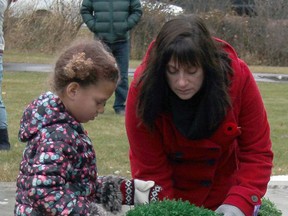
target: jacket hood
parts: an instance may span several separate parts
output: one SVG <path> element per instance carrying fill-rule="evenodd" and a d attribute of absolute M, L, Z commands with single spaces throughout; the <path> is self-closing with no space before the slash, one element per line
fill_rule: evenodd
<path fill-rule="evenodd" d="M 28 106 L 24 112 L 22 118 L 20 122 L 19 139 L 20 141 L 25 142 L 30 140 L 42 129 L 53 124 L 60 124 L 67 123 L 71 125 L 75 130 L 82 130 L 81 124 L 76 121 L 67 111 L 64 105 L 58 96 L 50 92 L 48 92 L 41 95 L 30 104 Z"/>

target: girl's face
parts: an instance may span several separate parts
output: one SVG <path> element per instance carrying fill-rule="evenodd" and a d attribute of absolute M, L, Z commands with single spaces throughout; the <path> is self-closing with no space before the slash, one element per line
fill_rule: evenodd
<path fill-rule="evenodd" d="M 69 103 L 65 105 L 68 110 L 75 119 L 81 123 L 85 123 L 91 120 L 93 120 L 100 114 L 104 113 L 104 109 L 106 102 L 111 96 L 115 90 L 116 86 L 116 83 L 109 81 L 101 81 L 94 85 L 90 85 L 86 87 L 82 87 L 77 84 L 76 83 L 77 87 L 73 90 L 75 91 L 73 97 L 70 97 Z"/>
<path fill-rule="evenodd" d="M 204 77 L 204 73 L 202 67 L 197 67 L 193 66 L 189 67 L 181 67 L 183 66 L 177 64 L 172 58 L 168 63 L 166 69 L 166 73 L 168 84 L 170 88 L 180 99 L 185 100 L 191 99 L 200 89 L 203 83 Z"/>

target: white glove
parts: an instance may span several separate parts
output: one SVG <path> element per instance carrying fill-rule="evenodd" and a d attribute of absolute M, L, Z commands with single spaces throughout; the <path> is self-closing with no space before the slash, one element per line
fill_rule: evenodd
<path fill-rule="evenodd" d="M 155 182 L 153 181 L 144 181 L 136 179 L 134 179 L 134 185 L 135 189 L 134 198 L 134 204 L 144 204 L 149 203 L 149 196 L 150 190 L 153 186 L 154 188 Z"/>
<path fill-rule="evenodd" d="M 145 181 L 137 179 L 133 179 L 131 180 L 126 180 L 122 181 L 121 186 L 121 191 L 123 196 L 123 200 L 122 204 L 129 205 L 150 203 L 152 201 L 158 201 L 160 197 L 162 189 L 159 185 L 156 185 L 154 181 Z"/>
<path fill-rule="evenodd" d="M 238 208 L 235 206 L 226 204 L 222 204 L 224 205 L 219 206 L 216 210 L 215 212 L 221 214 L 222 212 L 223 216 L 245 216 L 243 212 Z"/>

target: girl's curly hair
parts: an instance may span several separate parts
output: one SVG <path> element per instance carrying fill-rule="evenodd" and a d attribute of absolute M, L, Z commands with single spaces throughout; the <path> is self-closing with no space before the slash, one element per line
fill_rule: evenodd
<path fill-rule="evenodd" d="M 114 58 L 112 54 L 105 49 L 104 45 L 100 41 L 96 40 L 89 40 L 85 39 L 85 40 L 78 41 L 73 44 L 62 53 L 56 62 L 54 72 L 50 83 L 53 89 L 57 93 L 61 93 L 68 84 L 72 82 L 76 82 L 83 86 L 87 86 L 91 84 L 96 84 L 101 80 L 111 81 L 116 83 L 119 78 L 119 71 Z"/>

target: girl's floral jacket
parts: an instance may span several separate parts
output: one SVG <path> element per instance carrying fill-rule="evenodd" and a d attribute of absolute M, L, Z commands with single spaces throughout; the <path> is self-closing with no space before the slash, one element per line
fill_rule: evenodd
<path fill-rule="evenodd" d="M 24 112 L 20 125 L 19 137 L 20 141 L 27 143 L 20 166 L 20 172 L 17 181 L 17 187 L 15 213 L 17 215 L 33 215 L 33 211 L 36 209 L 46 215 L 66 215 L 70 214 L 75 215 L 87 215 L 89 207 L 89 203 L 95 199 L 96 193 L 96 181 L 97 177 L 96 166 L 96 159 L 93 147 L 90 140 L 82 127 L 66 110 L 63 104 L 57 96 L 50 92 L 47 92 L 31 103 Z"/>
<path fill-rule="evenodd" d="M 66 110 L 59 97 L 50 92 L 47 92 L 31 103 L 26 109 L 21 120 L 20 125 L 19 137 L 20 141 L 27 143 L 20 166 L 20 172 L 17 179 L 17 187 L 16 196 L 15 215 L 28 216 L 44 215 L 46 216 L 55 215 L 100 216 L 107 215 L 107 211 L 113 212 L 117 212 L 121 210 L 122 205 L 133 205 L 136 203 L 145 203 L 157 200 L 161 188 L 153 183 L 140 181 L 132 179 L 128 180 L 118 176 L 97 176 L 96 157 L 91 141 L 88 137 L 80 123 L 75 120 Z"/>

